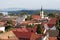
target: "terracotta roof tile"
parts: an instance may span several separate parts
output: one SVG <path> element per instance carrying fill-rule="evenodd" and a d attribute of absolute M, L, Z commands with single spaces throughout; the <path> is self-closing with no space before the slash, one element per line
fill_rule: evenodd
<path fill-rule="evenodd" d="M 48 24 L 56 24 L 56 20 L 58 19 L 54 18 L 50 18 L 50 21 L 49 19 Z"/>
<path fill-rule="evenodd" d="M 50 27 L 51 28 L 52 27 L 56 24 L 56 20 L 58 19 L 55 18 L 48 18 L 51 19 L 46 22 L 42 22 L 42 26 L 44 26 L 44 24 L 47 24 L 49 28 Z"/>
<path fill-rule="evenodd" d="M 32 33 L 30 40 L 36 40 L 37 38 L 41 38 L 42 36 L 42 34 L 36 34 Z"/>
<path fill-rule="evenodd" d="M 13 30 L 13 32 L 17 37 L 24 38 L 30 38 L 32 33 L 31 31 L 32 29 L 34 34 L 36 31 L 34 27 L 34 29 L 32 28 L 17 28 Z"/>
<path fill-rule="evenodd" d="M 49 37 L 49 40 L 57 40 L 57 37 Z"/>
<path fill-rule="evenodd" d="M 54 18 L 50 18 L 50 19 L 47 24 L 49 27 L 53 27 L 56 23 L 56 20 L 58 19 Z"/>
<path fill-rule="evenodd" d="M 41 19 L 41 16 L 39 15 L 32 15 L 32 18 L 35 19 Z"/>
<path fill-rule="evenodd" d="M 25 21 L 21 22 L 21 24 L 25 24 L 26 25 L 27 24 L 34 23 L 34 21 Z"/>
<path fill-rule="evenodd" d="M 6 23 L 4 22 L 0 22 L 1 25 L 4 25 Z"/>

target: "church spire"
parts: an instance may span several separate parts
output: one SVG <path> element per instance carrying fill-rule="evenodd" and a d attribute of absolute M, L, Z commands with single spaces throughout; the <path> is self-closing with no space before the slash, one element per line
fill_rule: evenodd
<path fill-rule="evenodd" d="M 41 11 L 43 11 L 42 6 L 41 7 Z"/>
<path fill-rule="evenodd" d="M 40 15 L 43 20 L 44 17 L 44 12 L 42 8 L 42 7 L 41 5 L 41 10 Z"/>

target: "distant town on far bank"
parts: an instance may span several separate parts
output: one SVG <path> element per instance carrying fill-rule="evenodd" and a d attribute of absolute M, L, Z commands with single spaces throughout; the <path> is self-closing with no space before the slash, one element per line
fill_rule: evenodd
<path fill-rule="evenodd" d="M 24 12 L 28 13 L 29 14 L 38 14 L 40 11 L 40 9 L 31 9 L 19 8 L 8 8 L 6 9 L 0 9 L 0 13 L 3 13 L 4 15 L 7 14 L 20 14 Z M 60 14 L 60 10 L 50 9 L 43 9 L 44 12 L 49 13 L 54 12 Z"/>

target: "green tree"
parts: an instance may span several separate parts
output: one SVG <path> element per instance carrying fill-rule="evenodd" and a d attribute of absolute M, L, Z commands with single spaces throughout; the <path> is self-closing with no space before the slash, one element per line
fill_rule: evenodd
<path fill-rule="evenodd" d="M 18 14 L 14 13 L 16 14 L 12 13 L 7 14 L 11 16 L 16 16 Z"/>
<path fill-rule="evenodd" d="M 58 13 L 56 16 L 57 19 L 56 24 L 57 29 L 60 30 L 60 15 Z"/>
<path fill-rule="evenodd" d="M 37 33 L 40 34 L 42 33 L 41 25 L 39 23 L 37 26 Z"/>
<path fill-rule="evenodd" d="M 28 13 L 26 12 L 21 12 L 20 15 L 28 15 Z"/>
<path fill-rule="evenodd" d="M 60 36 L 60 16 L 57 15 L 56 17 L 57 19 L 56 27 L 59 31 L 59 35 L 57 36 Z"/>
<path fill-rule="evenodd" d="M 6 32 L 7 31 L 13 28 L 14 28 L 12 24 L 12 21 L 10 20 L 6 22 L 5 27 Z"/>
<path fill-rule="evenodd" d="M 9 26 L 5 26 L 5 31 L 7 31 L 13 28 L 13 26 L 7 25 Z"/>
<path fill-rule="evenodd" d="M 31 20 L 32 18 L 32 16 L 26 16 L 28 17 L 24 20 Z"/>
<path fill-rule="evenodd" d="M 28 25 L 27 23 L 26 27 L 29 28 L 33 28 L 34 25 Z"/>
<path fill-rule="evenodd" d="M 3 13 L 0 13 L 0 16 L 3 16 Z"/>
<path fill-rule="evenodd" d="M 49 15 L 47 16 L 51 17 L 55 17 L 56 13 L 57 12 L 51 12 L 47 14 Z"/>
<path fill-rule="evenodd" d="M 10 20 L 6 22 L 8 23 L 6 24 L 12 24 L 12 21 Z"/>
<path fill-rule="evenodd" d="M 58 19 L 56 25 L 58 30 L 59 28 L 60 30 L 60 19 Z"/>
<path fill-rule="evenodd" d="M 5 25 L 6 26 L 13 26 L 13 24 L 11 20 L 8 20 Z"/>

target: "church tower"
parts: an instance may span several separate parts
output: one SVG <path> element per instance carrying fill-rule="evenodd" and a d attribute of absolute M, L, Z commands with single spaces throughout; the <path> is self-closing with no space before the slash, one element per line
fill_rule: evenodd
<path fill-rule="evenodd" d="M 43 20 L 44 18 L 44 12 L 41 6 L 41 10 L 40 15 Z"/>

